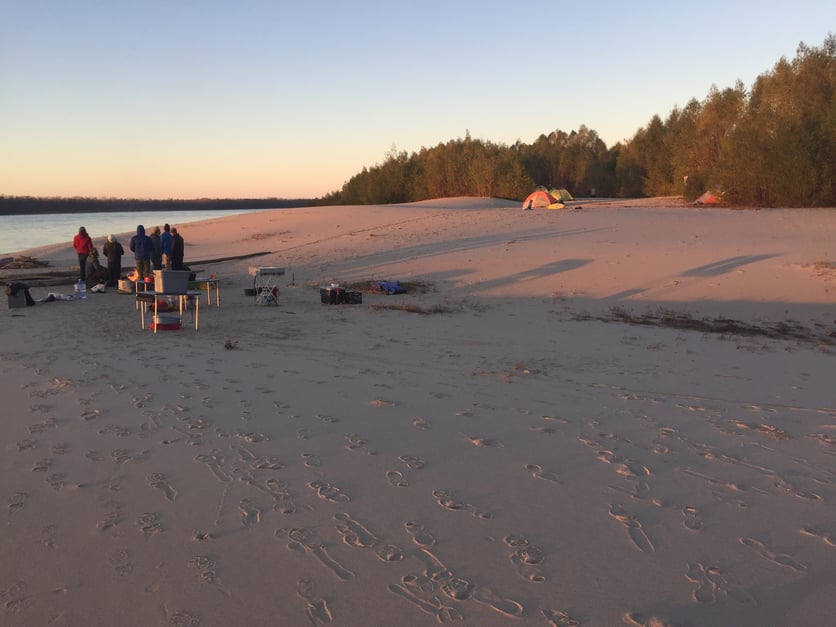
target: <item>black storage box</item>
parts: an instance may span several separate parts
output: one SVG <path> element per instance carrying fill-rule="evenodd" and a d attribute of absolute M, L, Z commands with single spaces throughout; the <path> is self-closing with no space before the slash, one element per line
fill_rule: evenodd
<path fill-rule="evenodd" d="M 8 300 L 8 309 L 21 308 L 27 306 L 31 306 L 35 304 L 34 300 L 31 296 L 27 285 L 23 283 L 14 282 L 6 285 L 6 292 Z"/>
<path fill-rule="evenodd" d="M 345 297 L 345 302 L 348 304 L 362 304 L 362 292 L 352 291 L 347 291 Z"/>
<path fill-rule="evenodd" d="M 321 304 L 340 304 L 345 303 L 346 293 L 346 289 L 338 286 L 332 286 L 328 287 L 320 287 Z"/>

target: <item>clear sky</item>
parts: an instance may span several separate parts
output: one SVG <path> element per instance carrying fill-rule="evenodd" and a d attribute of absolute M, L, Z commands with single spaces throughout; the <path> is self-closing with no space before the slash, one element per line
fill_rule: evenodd
<path fill-rule="evenodd" d="M 501 144 L 530 143 L 556 129 L 570 132 L 583 124 L 596 131 L 608 146 L 629 138 L 656 114 L 665 119 L 674 108 L 706 97 L 712 84 L 723 90 L 740 79 L 747 88 L 781 58 L 794 59 L 799 41 L 818 48 L 836 27 L 836 3 L 832 0 L 675 1 L 443 0 L 0 0 L 0 195 L 166 198 L 235 197 L 314 197 L 338 190 L 354 174 L 384 161 L 389 150 L 412 152 L 465 136 Z"/>

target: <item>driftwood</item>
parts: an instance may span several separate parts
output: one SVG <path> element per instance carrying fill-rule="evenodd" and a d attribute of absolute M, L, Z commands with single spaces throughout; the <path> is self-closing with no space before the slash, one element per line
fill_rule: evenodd
<path fill-rule="evenodd" d="M 17 256 L 15 257 L 7 257 L 0 260 L 0 269 L 26 269 L 44 267 L 49 267 L 49 261 L 42 261 L 32 257 L 26 256 Z"/>

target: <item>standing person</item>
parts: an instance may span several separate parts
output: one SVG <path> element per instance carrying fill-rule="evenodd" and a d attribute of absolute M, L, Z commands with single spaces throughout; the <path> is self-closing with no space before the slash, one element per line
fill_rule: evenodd
<path fill-rule="evenodd" d="M 108 235 L 107 240 L 103 247 L 103 254 L 107 260 L 108 280 L 107 287 L 118 287 L 118 282 L 121 277 L 121 258 L 124 254 L 124 248 L 114 235 Z"/>
<path fill-rule="evenodd" d="M 173 240 L 170 231 L 170 226 L 167 222 L 163 228 L 163 232 L 161 236 L 162 252 L 162 260 L 164 268 L 168 270 L 172 270 L 172 262 L 171 258 L 172 252 L 172 246 Z"/>
<path fill-rule="evenodd" d="M 84 226 L 80 226 L 73 240 L 73 247 L 77 253 L 79 265 L 79 280 L 84 281 L 86 277 L 86 264 L 87 258 L 94 247 L 91 239 Z"/>
<path fill-rule="evenodd" d="M 151 257 L 152 266 L 153 270 L 162 270 L 162 258 L 163 252 L 162 248 L 161 233 L 160 226 L 155 226 L 150 236 L 153 243 L 153 249 Z"/>
<path fill-rule="evenodd" d="M 130 250 L 134 253 L 138 278 L 136 280 L 141 281 L 152 276 L 151 269 L 151 256 L 153 252 L 153 242 L 150 237 L 145 232 L 144 225 L 138 225 L 136 233 L 131 239 L 129 243 Z"/>
<path fill-rule="evenodd" d="M 172 270 L 184 270 L 184 240 L 175 227 L 171 229 L 172 237 Z"/>

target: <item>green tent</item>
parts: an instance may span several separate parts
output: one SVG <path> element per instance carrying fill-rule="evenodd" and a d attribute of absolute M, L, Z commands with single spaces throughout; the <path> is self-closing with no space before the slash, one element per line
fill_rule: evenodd
<path fill-rule="evenodd" d="M 561 202 L 571 201 L 574 200 L 573 196 L 564 188 L 560 188 L 558 189 L 554 188 L 548 191 L 552 197 Z"/>

